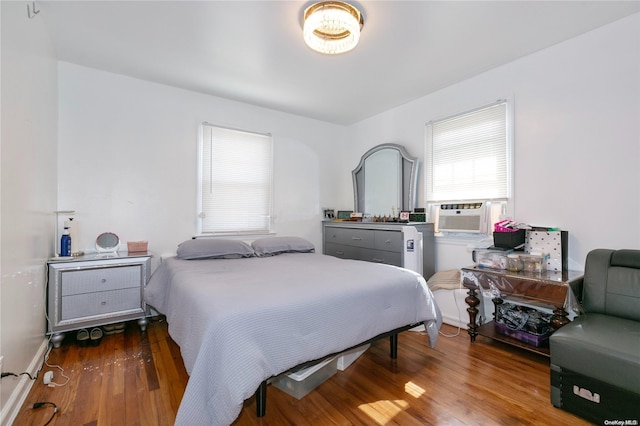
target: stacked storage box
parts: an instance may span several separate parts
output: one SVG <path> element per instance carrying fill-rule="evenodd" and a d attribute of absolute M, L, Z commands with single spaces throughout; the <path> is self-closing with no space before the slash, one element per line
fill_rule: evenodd
<path fill-rule="evenodd" d="M 551 315 L 530 307 L 518 305 L 511 303 L 504 303 L 496 306 L 496 314 L 495 327 L 497 332 L 538 347 L 548 345 L 548 338 L 552 334 L 553 330 L 550 324 Z"/>

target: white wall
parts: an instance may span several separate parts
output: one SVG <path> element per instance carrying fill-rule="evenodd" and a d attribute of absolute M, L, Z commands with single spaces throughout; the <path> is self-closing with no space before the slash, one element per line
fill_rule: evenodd
<path fill-rule="evenodd" d="M 424 157 L 424 126 L 426 122 L 479 106 L 500 98 L 513 98 L 515 107 L 515 219 L 540 226 L 556 226 L 569 231 L 569 247 L 570 269 L 582 270 L 586 254 L 593 248 L 640 248 L 640 132 L 640 13 L 635 15 L 518 60 L 351 126 L 348 131 L 350 164 L 356 165 L 359 156 L 372 146 L 387 142 L 403 143 L 412 155 Z M 466 244 L 453 244 L 440 238 L 436 254 L 437 270 L 461 267 L 472 262 Z M 347 188 L 348 177 L 343 174 L 341 204 L 348 205 L 351 195 Z M 420 182 L 418 205 L 424 205 L 424 183 Z"/>
<path fill-rule="evenodd" d="M 158 84 L 61 62 L 59 66 L 59 209 L 76 210 L 81 250 L 93 249 L 96 236 L 105 231 L 115 232 L 124 241 L 148 240 L 150 251 L 155 254 L 172 254 L 180 242 L 193 236 L 196 231 L 196 189 L 197 145 L 199 125 L 204 121 L 247 130 L 272 133 L 274 138 L 274 192 L 275 214 L 274 231 L 280 235 L 297 235 L 310 240 L 321 250 L 321 208 L 332 199 L 339 169 L 333 163 L 335 148 L 342 141 L 343 127 Z"/>
<path fill-rule="evenodd" d="M 149 239 L 152 252 L 165 254 L 195 231 L 195 161 L 198 123 L 205 120 L 229 126 L 273 133 L 276 144 L 276 228 L 277 233 L 304 235 L 320 246 L 320 208 L 352 209 L 353 203 L 351 172 L 367 149 L 380 143 L 393 142 L 405 145 L 411 154 L 424 157 L 424 123 L 505 97 L 515 102 L 515 219 L 541 226 L 557 226 L 569 231 L 570 268 L 582 269 L 587 251 L 599 247 L 640 247 L 640 216 L 634 213 L 640 206 L 640 171 L 634 163 L 640 155 L 640 102 L 639 13 L 627 18 L 490 71 L 346 128 L 69 64 L 60 63 L 60 121 L 59 208 L 77 210 L 83 248 L 92 248 L 95 236 L 108 229 L 119 234 L 123 240 Z M 471 262 L 467 244 L 439 239 L 436 257 L 438 270 L 462 266 Z M 422 167 L 419 175 L 418 205 L 424 205 Z M 618 206 L 616 222 L 606 205 Z"/>
<path fill-rule="evenodd" d="M 1 178 L 0 251 L 1 255 L 0 312 L 0 355 L 4 356 L 2 371 L 20 373 L 30 370 L 32 360 L 44 342 L 45 324 L 44 310 L 45 262 L 52 252 L 54 221 L 54 212 L 56 208 L 57 73 L 54 52 L 42 21 L 39 17 L 28 19 L 24 2 L 1 2 L 2 59 L 1 70 Z M 11 377 L 2 379 L 0 397 L 1 416 L 0 423 L 7 424 L 12 410 L 21 408 L 19 398 L 27 388 L 28 377 L 22 375 L 19 380 Z"/>

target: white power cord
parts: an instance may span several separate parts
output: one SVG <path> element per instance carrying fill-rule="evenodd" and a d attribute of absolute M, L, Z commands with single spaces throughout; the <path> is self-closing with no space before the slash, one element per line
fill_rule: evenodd
<path fill-rule="evenodd" d="M 65 385 L 69 382 L 70 378 L 64 374 L 64 369 L 58 365 L 52 365 L 48 363 L 48 357 L 52 348 L 52 345 L 49 345 L 49 348 L 44 358 L 44 365 L 51 368 L 56 368 L 60 371 L 60 375 L 65 379 L 64 383 L 57 383 L 53 381 L 54 375 L 54 371 L 48 371 L 44 374 L 43 379 L 43 383 L 48 386 L 53 387 L 60 387 Z"/>

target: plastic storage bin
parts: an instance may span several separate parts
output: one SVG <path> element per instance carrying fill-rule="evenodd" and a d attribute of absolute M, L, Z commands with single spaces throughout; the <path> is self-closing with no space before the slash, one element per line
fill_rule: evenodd
<path fill-rule="evenodd" d="M 370 346 L 370 344 L 367 344 L 356 348 L 349 351 L 344 352 L 339 355 L 337 359 L 337 370 L 344 371 L 348 367 L 367 350 Z"/>
<path fill-rule="evenodd" d="M 298 399 L 302 399 L 307 394 L 334 375 L 337 371 L 338 357 L 333 357 L 319 363 L 297 371 L 293 373 L 283 374 L 274 378 L 271 383 L 277 388 Z"/>
<path fill-rule="evenodd" d="M 473 260 L 481 267 L 485 267 L 497 269 L 507 269 L 507 257 L 508 251 L 499 250 L 483 249 L 478 250 L 474 250 L 473 256 Z"/>
<path fill-rule="evenodd" d="M 520 330 L 515 330 L 511 329 L 505 325 L 500 323 L 495 323 L 495 330 L 499 333 L 513 338 L 533 346 L 538 347 L 544 347 L 548 346 L 548 341 L 551 331 L 543 335 L 537 335 L 533 334 Z"/>
<path fill-rule="evenodd" d="M 544 346 L 548 346 L 548 338 L 552 334 L 553 330 L 550 323 L 551 319 L 551 315 L 530 307 L 518 305 L 510 303 L 503 303 L 496 306 L 496 318 L 494 322 L 495 330 L 499 333 L 508 336 L 537 347 Z"/>

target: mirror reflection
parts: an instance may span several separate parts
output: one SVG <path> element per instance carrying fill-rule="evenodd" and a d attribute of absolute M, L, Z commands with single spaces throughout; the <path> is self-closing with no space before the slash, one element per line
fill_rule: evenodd
<path fill-rule="evenodd" d="M 376 216 L 388 214 L 396 210 L 402 205 L 401 194 L 400 156 L 398 151 L 391 149 L 383 149 L 372 154 L 365 160 L 364 167 L 364 178 L 365 182 L 364 191 L 364 212 L 369 213 Z"/>
<path fill-rule="evenodd" d="M 407 153 L 403 146 L 396 144 L 383 144 L 372 148 L 363 155 L 357 167 L 352 171 L 354 187 L 354 195 L 355 211 L 376 216 L 384 216 L 397 217 L 400 211 L 412 211 L 415 207 L 418 160 Z"/>

